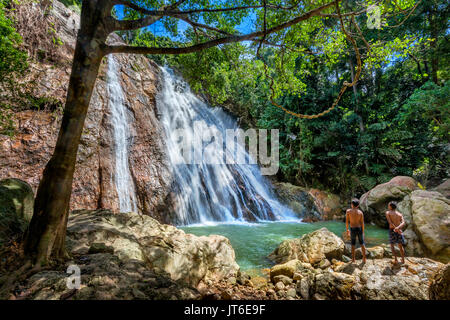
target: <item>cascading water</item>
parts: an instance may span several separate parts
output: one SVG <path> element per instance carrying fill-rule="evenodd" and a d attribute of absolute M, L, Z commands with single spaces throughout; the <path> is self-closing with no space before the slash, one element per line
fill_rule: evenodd
<path fill-rule="evenodd" d="M 115 164 L 114 181 L 118 195 L 120 211 L 123 212 L 137 211 L 136 200 L 134 189 L 134 185 L 130 174 L 128 160 L 128 146 L 129 134 L 127 116 L 126 111 L 124 94 L 121 86 L 118 65 L 116 60 L 112 55 L 108 57 L 108 64 L 107 83 L 109 98 L 109 106 L 111 109 L 113 130 L 114 142 Z"/>
<path fill-rule="evenodd" d="M 238 129 L 236 121 L 219 108 L 211 108 L 194 95 L 185 81 L 174 74 L 172 70 L 167 68 L 162 68 L 162 89 L 158 96 L 158 108 L 161 114 L 161 119 L 165 132 L 169 158 L 174 173 L 174 193 L 177 224 L 182 225 L 198 223 L 245 221 L 259 221 L 295 219 L 295 214 L 288 208 L 280 204 L 271 193 L 269 185 L 263 177 L 257 165 L 224 163 L 223 159 L 232 152 L 226 145 L 224 149 L 221 139 L 213 138 L 218 136 L 225 137 L 227 129 Z M 235 156 L 244 158 L 248 161 L 250 157 L 244 147 L 238 144 Z M 187 161 L 185 155 L 192 149 L 191 159 L 195 159 L 194 163 Z M 211 137 L 205 140 L 204 136 Z"/>

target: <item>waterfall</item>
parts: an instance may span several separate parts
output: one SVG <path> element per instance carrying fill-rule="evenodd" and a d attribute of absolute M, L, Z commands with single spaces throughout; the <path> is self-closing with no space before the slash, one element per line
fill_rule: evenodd
<path fill-rule="evenodd" d="M 130 173 L 128 159 L 129 131 L 125 103 L 125 99 L 121 84 L 118 63 L 111 54 L 108 59 L 107 85 L 109 97 L 109 107 L 111 108 L 113 131 L 113 146 L 115 161 L 114 181 L 118 195 L 119 201 L 119 207 L 121 212 L 137 212 L 136 199 L 134 189 L 134 185 Z"/>
<path fill-rule="evenodd" d="M 157 104 L 166 137 L 167 150 L 174 177 L 174 184 L 173 188 L 176 218 L 175 223 L 181 225 L 199 223 L 249 221 L 262 221 L 295 219 L 295 214 L 289 209 L 278 202 L 272 193 L 269 184 L 261 174 L 260 169 L 256 164 L 234 164 L 224 163 L 223 159 L 230 151 L 226 145 L 223 149 L 223 140 L 213 138 L 219 136 L 225 137 L 227 129 L 238 129 L 237 122 L 220 108 L 211 108 L 192 93 L 186 82 L 180 77 L 175 75 L 171 69 L 161 67 L 162 77 L 162 87 L 157 99 Z M 242 145 L 238 145 L 236 155 L 251 161 L 250 156 Z M 190 150 L 194 150 L 192 154 L 195 161 L 189 163 L 184 155 L 188 154 Z M 203 146 L 203 155 L 198 154 L 198 146 Z M 201 136 L 211 136 L 205 141 Z"/>

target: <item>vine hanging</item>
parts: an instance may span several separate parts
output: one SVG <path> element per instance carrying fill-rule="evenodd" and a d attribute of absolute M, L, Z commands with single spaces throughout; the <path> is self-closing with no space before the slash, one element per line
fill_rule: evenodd
<path fill-rule="evenodd" d="M 342 96 L 348 88 L 354 86 L 359 79 L 361 72 L 362 67 L 361 56 L 355 40 L 345 29 L 344 22 L 340 11 L 339 4 L 338 0 L 335 1 L 335 5 L 337 13 L 341 26 L 341 28 L 346 37 L 349 42 L 351 42 L 355 52 L 357 61 L 357 68 L 355 76 L 351 83 L 344 81 L 344 82 L 337 97 L 331 106 L 327 109 L 320 113 L 312 115 L 303 114 L 294 112 L 284 107 L 276 102 L 274 98 L 275 94 L 274 85 L 274 79 L 269 73 L 267 64 L 263 58 L 260 54 L 260 50 L 266 38 L 267 25 L 266 16 L 266 0 L 263 0 L 264 14 L 263 26 L 264 30 L 264 34 L 260 41 L 257 49 L 256 56 L 263 62 L 264 68 L 265 76 L 270 79 L 270 87 L 271 93 L 270 100 L 273 105 L 281 109 L 285 112 L 293 116 L 304 119 L 315 119 L 323 116 L 327 114 L 332 111 L 336 107 Z"/>

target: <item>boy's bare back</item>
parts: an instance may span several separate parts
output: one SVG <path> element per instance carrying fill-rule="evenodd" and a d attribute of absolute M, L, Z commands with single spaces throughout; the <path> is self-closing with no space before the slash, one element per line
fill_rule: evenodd
<path fill-rule="evenodd" d="M 401 213 L 396 210 L 388 210 L 390 211 L 386 211 L 386 217 L 389 223 L 389 228 L 392 229 L 393 229 L 399 226 L 403 221 L 403 217 Z"/>
<path fill-rule="evenodd" d="M 347 209 L 346 213 L 349 219 L 350 225 L 352 228 L 357 227 L 362 227 L 363 223 L 363 213 L 361 210 L 354 208 L 350 209 Z"/>

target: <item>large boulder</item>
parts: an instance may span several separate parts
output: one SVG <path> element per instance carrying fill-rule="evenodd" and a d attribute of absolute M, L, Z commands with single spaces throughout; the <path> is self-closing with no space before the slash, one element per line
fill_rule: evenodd
<path fill-rule="evenodd" d="M 314 296 L 333 300 L 346 300 L 352 298 L 352 289 L 356 282 L 356 277 L 345 273 L 335 272 L 324 272 L 316 275 L 314 285 L 310 290 L 314 291 Z"/>
<path fill-rule="evenodd" d="M 301 187 L 297 186 L 287 183 L 282 182 L 280 183 L 274 183 L 274 189 L 280 201 L 289 207 L 300 217 L 306 220 L 322 220 L 322 216 L 315 204 L 315 200 L 306 188 Z"/>
<path fill-rule="evenodd" d="M 343 208 L 340 197 L 329 192 L 316 189 L 310 189 L 283 182 L 277 182 L 279 183 L 274 183 L 275 191 L 280 201 L 291 208 L 295 212 L 306 222 L 313 222 L 323 220 L 334 220 L 343 218 Z"/>
<path fill-rule="evenodd" d="M 441 193 L 442 194 L 447 198 L 449 199 L 450 197 L 450 179 L 446 179 L 444 182 L 432 189 L 432 191 L 436 191 Z"/>
<path fill-rule="evenodd" d="M 389 182 L 378 185 L 363 195 L 360 199 L 360 209 L 364 212 L 366 221 L 375 223 L 381 227 L 388 228 L 388 224 L 385 217 L 385 213 L 387 210 L 387 206 L 390 201 L 401 201 L 413 191 L 418 189 L 417 183 L 413 178 L 405 176 L 397 176 L 390 180 Z"/>
<path fill-rule="evenodd" d="M 437 300 L 450 300 L 450 264 L 446 264 L 437 270 L 431 279 L 431 283 L 429 289 L 429 295 L 430 299 Z"/>
<path fill-rule="evenodd" d="M 145 262 L 133 259 L 125 261 L 110 253 L 96 253 L 77 256 L 72 261 L 68 261 L 66 266 L 51 270 L 38 272 L 17 286 L 15 292 L 18 299 L 47 300 L 150 300 L 171 300 L 200 299 L 201 295 L 196 289 L 185 283 L 174 280 L 166 273 L 149 269 Z M 66 272 L 70 266 L 74 271 L 78 267 L 80 271 L 80 287 L 76 289 L 67 286 L 69 274 Z"/>
<path fill-rule="evenodd" d="M 269 255 L 269 259 L 278 263 L 284 263 L 290 260 L 295 259 L 315 265 L 326 259 L 330 260 L 334 258 L 336 259 L 340 259 L 344 251 L 344 242 L 336 235 L 325 228 L 320 229 L 304 235 L 300 238 L 285 240 Z"/>
<path fill-rule="evenodd" d="M 407 242 L 407 244 L 405 248 L 405 254 L 408 256 L 425 256 L 425 254 L 421 243 L 419 238 L 411 226 L 404 231 L 403 234 Z"/>
<path fill-rule="evenodd" d="M 273 282 L 275 278 L 279 276 L 283 276 L 291 278 L 294 278 L 294 274 L 297 272 L 303 272 L 312 271 L 313 267 L 309 263 L 303 262 L 297 259 L 293 259 L 285 263 L 274 265 L 270 270 L 270 278 Z"/>
<path fill-rule="evenodd" d="M 413 192 L 410 197 L 411 201 L 412 227 L 426 255 L 440 261 L 446 262 L 450 262 L 450 200 L 446 198 L 438 192 L 432 191 L 417 190 Z"/>
<path fill-rule="evenodd" d="M 67 232 L 68 240 L 68 246 L 74 254 L 87 254 L 92 246 L 99 247 L 99 243 L 103 243 L 105 248 L 114 250 L 114 255 L 124 262 L 134 260 L 144 262 L 149 269 L 168 273 L 173 280 L 178 280 L 193 286 L 197 286 L 201 280 L 206 281 L 212 279 L 219 280 L 223 278 L 236 275 L 239 268 L 235 260 L 235 253 L 228 239 L 222 236 L 215 235 L 198 237 L 171 226 L 162 224 L 151 217 L 134 213 L 126 213 L 114 214 L 109 211 L 77 211 L 70 215 Z"/>
<path fill-rule="evenodd" d="M 314 198 L 314 202 L 316 206 L 321 214 L 323 220 L 341 220 L 344 216 L 344 207 L 339 196 L 335 194 L 326 191 L 315 189 L 310 189 L 309 194 Z"/>
<path fill-rule="evenodd" d="M 385 257 L 390 254 L 387 252 L 383 246 L 375 246 L 373 247 L 366 247 L 366 258 L 371 259 L 381 259 Z M 351 244 L 346 242 L 344 250 L 344 254 L 349 257 L 351 257 Z M 355 257 L 357 260 L 362 259 L 362 252 L 361 247 L 359 247 L 355 249 Z"/>
<path fill-rule="evenodd" d="M 24 181 L 12 178 L 0 181 L 0 245 L 5 242 L 24 232 L 33 214 L 34 196 L 32 188 Z"/>

